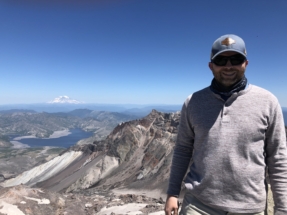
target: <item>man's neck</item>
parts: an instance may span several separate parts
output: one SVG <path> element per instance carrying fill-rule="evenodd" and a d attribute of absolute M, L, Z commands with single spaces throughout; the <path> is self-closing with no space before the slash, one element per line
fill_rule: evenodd
<path fill-rule="evenodd" d="M 247 79 L 244 75 L 243 78 L 239 81 L 231 86 L 228 87 L 223 85 L 220 83 L 214 78 L 211 83 L 210 88 L 213 92 L 218 94 L 225 100 L 227 100 L 233 93 L 238 92 L 245 89 L 247 84 Z"/>

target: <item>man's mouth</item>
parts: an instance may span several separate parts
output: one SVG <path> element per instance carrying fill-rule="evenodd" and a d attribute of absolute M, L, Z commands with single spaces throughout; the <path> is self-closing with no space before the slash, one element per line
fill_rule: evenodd
<path fill-rule="evenodd" d="M 235 75 L 237 73 L 234 71 L 230 72 L 222 72 L 223 75 L 226 76 L 230 77 Z"/>

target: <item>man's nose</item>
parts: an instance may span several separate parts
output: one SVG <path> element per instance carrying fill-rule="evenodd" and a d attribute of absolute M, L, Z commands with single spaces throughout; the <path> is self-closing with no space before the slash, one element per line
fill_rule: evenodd
<path fill-rule="evenodd" d="M 230 61 L 230 60 L 229 58 L 225 66 L 226 67 L 232 67 L 233 66 Z"/>

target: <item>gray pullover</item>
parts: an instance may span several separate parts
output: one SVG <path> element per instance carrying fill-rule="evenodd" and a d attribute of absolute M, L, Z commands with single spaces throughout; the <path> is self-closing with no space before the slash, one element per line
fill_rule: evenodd
<path fill-rule="evenodd" d="M 266 167 L 267 167 L 274 198 L 276 215 L 287 215 L 287 159 L 286 138 L 282 110 L 276 97 L 266 90 L 250 84 L 247 89 L 233 94 L 226 102 L 208 88 L 197 92 L 188 97 L 182 108 L 178 135 L 173 157 L 169 185 L 167 193 L 171 195 L 179 195 L 182 181 L 192 158 L 191 165 L 185 181 L 186 188 L 198 199 L 205 204 L 215 208 L 234 213 L 252 213 L 264 211 L 266 204 Z"/>

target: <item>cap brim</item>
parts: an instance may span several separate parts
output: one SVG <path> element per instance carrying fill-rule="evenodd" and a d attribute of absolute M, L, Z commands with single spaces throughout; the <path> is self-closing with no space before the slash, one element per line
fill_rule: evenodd
<path fill-rule="evenodd" d="M 214 55 L 211 59 L 212 60 L 217 56 L 222 53 L 229 51 L 233 51 L 238 53 L 242 55 L 246 58 L 248 56 L 246 54 L 242 52 L 235 49 L 228 49 L 220 51 Z"/>

